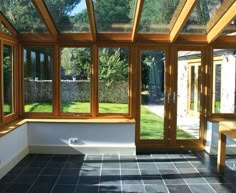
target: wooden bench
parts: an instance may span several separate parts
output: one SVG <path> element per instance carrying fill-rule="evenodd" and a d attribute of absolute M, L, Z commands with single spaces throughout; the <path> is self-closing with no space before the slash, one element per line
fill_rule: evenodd
<path fill-rule="evenodd" d="M 236 141 L 236 121 L 223 121 L 219 123 L 219 131 L 218 148 L 218 153 L 217 164 L 217 168 L 218 172 L 223 173 L 224 171 L 225 162 L 226 148 L 226 137 L 229 137 L 235 141 Z"/>

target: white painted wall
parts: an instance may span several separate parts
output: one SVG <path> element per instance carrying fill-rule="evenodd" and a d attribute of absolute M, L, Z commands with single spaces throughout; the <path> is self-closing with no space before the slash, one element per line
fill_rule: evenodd
<path fill-rule="evenodd" d="M 105 153 L 114 154 L 118 153 L 123 154 L 136 154 L 135 139 L 135 123 L 113 123 L 115 124 L 109 123 L 28 123 L 19 127 L 0 138 L 0 179 L 8 172 L 24 157 L 29 153 L 72 154 L 107 154 Z M 78 138 L 78 144 L 70 144 L 70 138 Z"/>
<path fill-rule="evenodd" d="M 1 137 L 0 138 L 0 179 L 9 171 L 24 157 L 28 154 L 28 144 L 27 125 L 25 124 L 16 129 Z"/>
<path fill-rule="evenodd" d="M 135 124 L 127 123 L 120 123 L 122 124 L 114 123 L 49 123 L 28 123 L 28 128 L 29 146 L 30 152 L 39 153 L 60 153 L 77 154 L 84 153 L 82 154 L 112 153 L 136 154 L 135 141 Z M 71 138 L 78 138 L 78 144 L 71 144 L 70 141 Z"/>

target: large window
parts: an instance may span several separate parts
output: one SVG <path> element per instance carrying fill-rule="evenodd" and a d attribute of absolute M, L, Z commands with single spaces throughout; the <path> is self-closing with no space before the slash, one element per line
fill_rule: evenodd
<path fill-rule="evenodd" d="M 62 48 L 61 51 L 61 112 L 66 113 L 90 113 L 90 73 L 91 53 L 90 48 Z"/>
<path fill-rule="evenodd" d="M 14 95 L 13 76 L 13 47 L 9 45 L 3 45 L 3 86 L 4 86 L 3 90 L 4 94 L 3 97 L 4 105 L 3 109 L 4 115 L 8 115 L 14 113 Z"/>
<path fill-rule="evenodd" d="M 236 113 L 236 94 L 235 89 L 236 89 L 235 85 L 236 81 L 236 54 L 235 56 L 236 50 L 234 49 L 214 49 L 213 62 L 213 77 L 212 108 L 212 112 L 215 113 Z"/>
<path fill-rule="evenodd" d="M 128 72 L 129 72 L 128 48 L 99 48 L 99 68 L 98 93 L 99 109 L 99 113 L 128 113 L 129 89 Z"/>
<path fill-rule="evenodd" d="M 52 98 L 53 90 L 52 92 L 53 87 L 52 82 L 52 49 L 48 48 L 25 48 L 24 51 L 24 112 L 52 112 Z"/>

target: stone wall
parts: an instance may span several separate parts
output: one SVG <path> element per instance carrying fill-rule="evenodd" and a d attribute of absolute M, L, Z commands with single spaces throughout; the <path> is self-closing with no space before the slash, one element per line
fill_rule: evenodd
<path fill-rule="evenodd" d="M 61 80 L 61 91 L 62 93 L 61 98 L 63 102 L 71 102 L 75 101 L 86 102 L 90 101 L 90 80 Z M 52 80 L 25 80 L 24 83 L 25 88 L 24 92 L 25 96 L 25 100 L 30 103 L 35 102 L 52 102 Z M 122 103 L 128 103 L 128 82 L 122 81 L 115 82 L 108 87 L 103 81 L 99 81 L 99 102 Z"/>

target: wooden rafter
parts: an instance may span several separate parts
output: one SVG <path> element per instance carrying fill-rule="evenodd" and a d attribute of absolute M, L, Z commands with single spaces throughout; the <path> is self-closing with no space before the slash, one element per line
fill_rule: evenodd
<path fill-rule="evenodd" d="M 220 34 L 223 30 L 236 16 L 236 2 L 235 2 L 230 6 L 229 6 L 226 12 L 222 13 L 221 17 L 219 19 L 211 29 L 208 33 L 207 35 L 207 39 L 208 43 L 210 43 L 214 41 Z"/>
<path fill-rule="evenodd" d="M 86 0 L 86 2 L 88 13 L 90 23 L 90 27 L 92 35 L 93 41 L 96 41 L 96 27 L 95 16 L 93 6 L 92 0 Z"/>
<path fill-rule="evenodd" d="M 138 29 L 139 22 L 141 17 L 142 10 L 144 2 L 144 0 L 138 0 L 136 5 L 136 9 L 134 19 L 132 31 L 132 42 L 135 41 L 136 36 Z"/>
<path fill-rule="evenodd" d="M 222 16 L 235 1 L 236 0 L 225 0 L 221 5 L 213 14 L 207 24 L 207 32 L 209 32 L 219 20 Z"/>
<path fill-rule="evenodd" d="M 58 35 L 58 32 L 52 19 L 43 1 L 44 0 L 32 0 L 33 3 L 40 15 L 41 15 L 42 19 L 43 20 L 51 35 L 55 37 Z"/>
<path fill-rule="evenodd" d="M 191 13 L 191 12 L 195 6 L 195 5 L 197 2 L 197 0 L 187 0 L 183 7 L 183 8 L 176 21 L 170 33 L 170 41 L 173 42 L 175 41 L 180 32 L 184 26 L 188 18 Z"/>
<path fill-rule="evenodd" d="M 14 35 L 17 35 L 17 32 L 10 22 L 8 21 L 2 13 L 0 10 L 0 19 L 1 23 L 3 23 L 10 33 Z"/>

